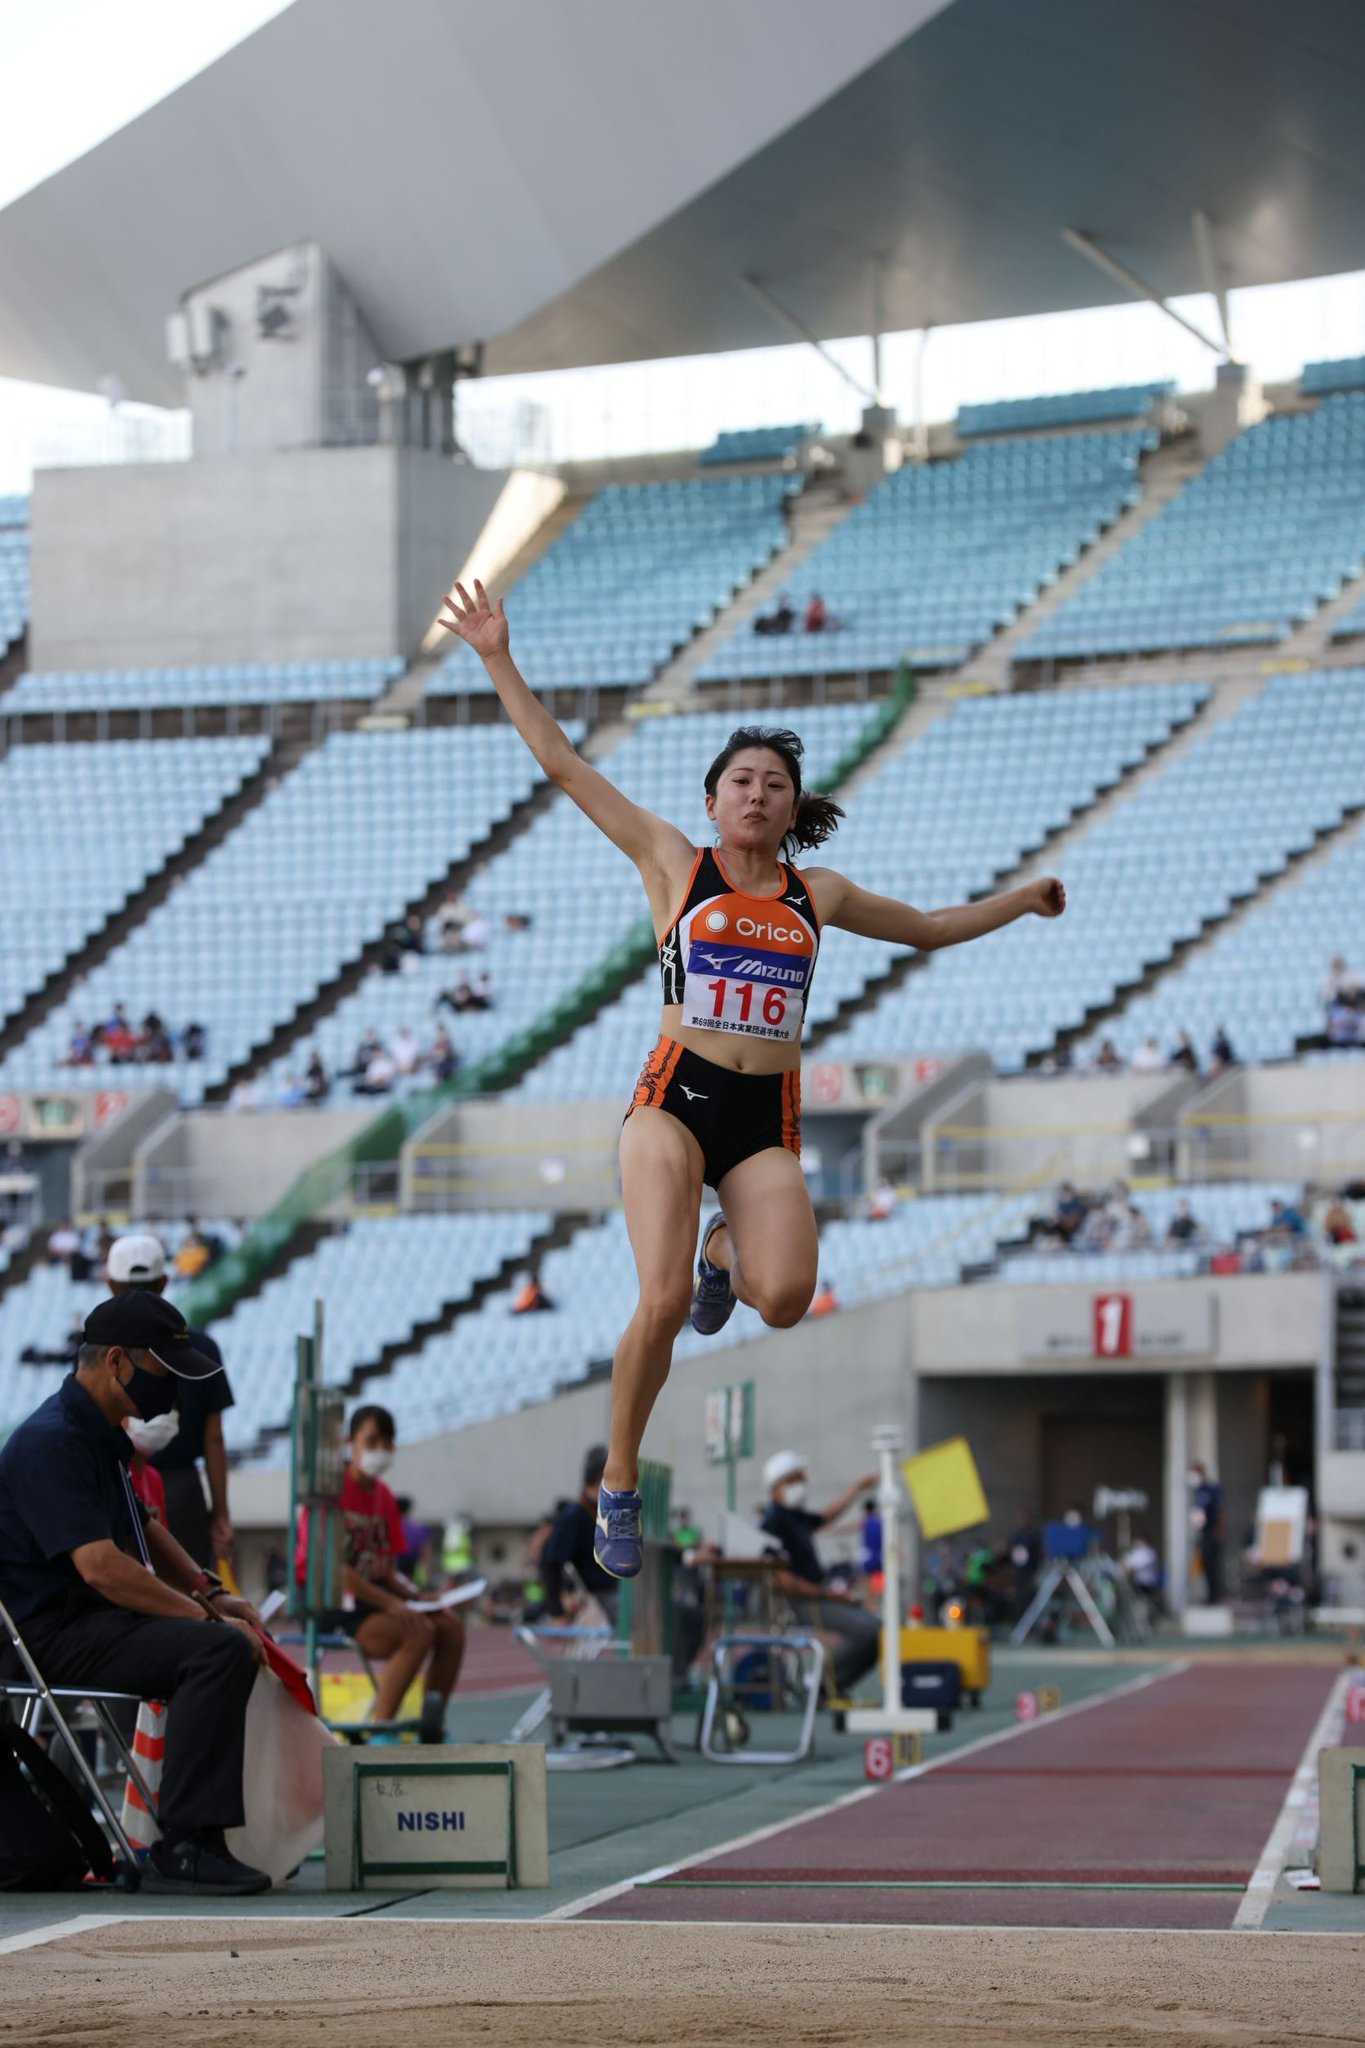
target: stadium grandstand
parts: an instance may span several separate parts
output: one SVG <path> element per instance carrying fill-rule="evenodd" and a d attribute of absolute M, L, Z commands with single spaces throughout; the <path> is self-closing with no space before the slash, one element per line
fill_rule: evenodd
<path fill-rule="evenodd" d="M 1080 9 L 1049 0 L 766 0 L 681 11 L 586 0 L 584 46 L 544 0 L 462 11 L 393 0 L 382 36 L 362 0 L 297 0 L 118 131 L 0 210 L 0 376 L 188 415 L 185 460 L 48 462 L 0 505 L 0 1445 L 68 1381 L 84 1321 L 117 1280 L 117 1238 L 160 1239 L 173 1303 L 220 1347 L 232 1393 L 204 1505 L 234 1584 L 285 1595 L 328 1701 L 371 1697 L 352 1578 L 325 1603 L 296 1561 L 340 1498 L 341 1412 L 379 1408 L 422 1596 L 480 1599 L 444 1733 L 460 1744 L 550 1739 L 550 1888 L 451 1890 L 392 1865 L 344 1993 L 379 1982 L 386 1928 L 417 1915 L 699 1922 L 728 1941 L 753 1920 L 1058 1941 L 1049 1969 L 1081 1968 L 1064 1943 L 1243 1929 L 1365 1938 L 1358 1896 L 1290 1886 L 1314 1846 L 1304 1788 L 1365 1712 L 1339 1669 L 1365 1618 L 1365 311 L 1331 361 L 1306 320 L 1288 376 L 1236 346 L 1242 294 L 1365 271 L 1365 16 L 1327 0 L 1293 20 L 1266 0 Z M 612 1364 L 652 1251 L 621 1197 L 622 1121 L 659 1030 L 661 938 L 634 869 L 508 716 L 506 672 L 442 626 L 446 593 L 475 579 L 505 601 L 514 659 L 581 759 L 724 870 L 706 773 L 741 724 L 797 731 L 806 783 L 845 814 L 810 865 L 929 910 L 1059 881 L 1066 913 L 940 948 L 823 929 L 804 1022 L 799 1151 L 819 1244 L 811 1311 L 765 1322 L 746 1296 L 715 1335 L 684 1326 L 646 1438 L 646 1570 L 632 1598 L 561 1602 L 549 1530 L 609 1427 Z M 947 1711 L 844 1823 L 866 1756 L 844 1717 L 881 1697 L 871 1651 L 855 1706 L 816 1674 L 819 1744 L 767 1755 L 820 1610 L 794 1558 L 764 1565 L 754 1519 L 797 1512 L 791 1480 L 833 1503 L 816 1561 L 875 1637 L 886 1580 L 907 1671 L 918 1625 L 993 1636 L 997 1669 L 967 1736 Z M 777 386 L 752 420 L 680 406 L 677 443 L 549 460 L 520 380 L 588 372 L 603 422 L 635 364 L 670 374 L 779 344 L 806 353 L 828 413 Z M 1010 364 L 931 418 L 921 372 L 935 329 L 1075 318 L 1145 304 L 1158 342 L 1029 391 Z M 611 1768 L 632 1731 L 534 1719 L 543 1667 L 568 1640 L 588 1693 L 629 1652 L 675 1686 L 677 1772 Z M 966 1439 L 986 1510 L 935 1522 L 917 1489 L 891 1573 L 858 1546 L 877 1440 L 883 1513 L 903 1495 L 893 1458 Z M 362 1859 L 338 1875 L 291 1857 L 291 1910 L 370 1914 Z M 1251 1945 L 1219 1997 L 1288 2040 L 1291 2004 Z M 726 1696 L 721 1634 L 778 1630 L 786 1657 Z M 1093 2037 L 1152 1994 L 1151 1965 L 1117 1958 Z M 708 2040 L 696 2009 L 603 2028 L 601 2041 Z M 348 1730 L 403 1768 L 418 1709 Z M 691 1746 L 710 1682 L 732 1768 Z M 474 456 L 505 379 L 509 459 Z M 971 2007 L 986 2039 L 1000 2000 L 971 1963 Z M 156 2000 L 190 1937 L 168 1913 Z M 0 1950 L 55 1915 L 0 1912 Z M 748 1948 L 730 2036 L 753 2028 Z M 1335 1946 L 1316 1990 L 1322 2015 L 1340 2005 Z M 893 338 L 915 334 L 914 378 L 892 373 Z M 875 2000 L 859 2038 L 899 2037 Z M 55 1982 L 34 1961 L 24 2018 Z"/>

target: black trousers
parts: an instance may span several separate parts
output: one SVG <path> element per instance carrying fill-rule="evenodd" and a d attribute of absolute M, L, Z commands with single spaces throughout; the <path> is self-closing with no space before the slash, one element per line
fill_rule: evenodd
<path fill-rule="evenodd" d="M 50 1685 L 110 1688 L 169 1703 L 158 1817 L 163 1833 L 240 1826 L 244 1819 L 243 1788 L 244 1722 L 257 1668 L 249 1642 L 240 1630 L 223 1624 L 138 1615 L 104 1602 L 73 1600 L 64 1608 L 30 1618 L 21 1631 L 39 1670 Z"/>
<path fill-rule="evenodd" d="M 209 1514 L 198 1464 L 189 1466 L 174 1467 L 161 1474 L 166 1494 L 167 1523 L 173 1536 L 202 1569 L 214 1568 Z"/>

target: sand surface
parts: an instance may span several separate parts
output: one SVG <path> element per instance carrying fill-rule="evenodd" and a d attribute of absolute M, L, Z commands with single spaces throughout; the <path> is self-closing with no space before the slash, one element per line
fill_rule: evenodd
<path fill-rule="evenodd" d="M 147 1920 L 110 1926 L 0 1958 L 0 2044 L 157 2048 L 395 2048 L 415 2042 L 477 2043 L 482 2048 L 647 2048 L 762 2048 L 762 2044 L 930 2044 L 1125 2047 L 1129 2044 L 1357 2044 L 1365 2040 L 1365 1937 L 990 1930 L 655 1926 L 588 1923 L 525 1925 L 355 1921 L 302 1925 Z"/>

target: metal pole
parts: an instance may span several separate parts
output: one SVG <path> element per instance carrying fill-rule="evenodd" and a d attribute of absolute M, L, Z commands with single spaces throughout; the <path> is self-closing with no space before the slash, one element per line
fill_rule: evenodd
<path fill-rule="evenodd" d="M 897 1425 L 882 1425 L 874 1432 L 873 1447 L 878 1456 L 880 1471 L 878 1502 L 882 1523 L 883 1575 L 881 1660 L 884 1711 L 892 1715 L 900 1709 L 900 1619 L 901 1613 L 899 1531 L 900 1488 L 896 1469 L 897 1456 L 902 1444 L 902 1433 Z"/>
<path fill-rule="evenodd" d="M 1074 229 L 1061 229 L 1061 237 L 1066 244 L 1137 297 L 1147 300 L 1206 347 L 1221 358 L 1230 359 L 1230 351 L 1210 337 L 1185 316 L 1175 311 L 1161 295 L 1135 273 L 1099 246 L 1089 235 Z"/>

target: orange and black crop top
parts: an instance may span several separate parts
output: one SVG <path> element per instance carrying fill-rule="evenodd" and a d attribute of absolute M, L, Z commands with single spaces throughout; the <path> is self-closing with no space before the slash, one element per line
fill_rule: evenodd
<path fill-rule="evenodd" d="M 713 849 L 698 850 L 681 907 L 658 945 L 665 1005 L 681 1005 L 683 1027 L 799 1043 L 821 934 L 818 916 L 801 874 L 779 862 L 786 883 L 780 896 L 758 898 L 733 887 Z"/>

